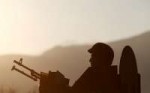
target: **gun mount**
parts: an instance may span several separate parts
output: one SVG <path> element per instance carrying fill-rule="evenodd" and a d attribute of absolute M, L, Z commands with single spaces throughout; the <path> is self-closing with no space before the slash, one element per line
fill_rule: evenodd
<path fill-rule="evenodd" d="M 13 71 L 14 70 L 22 74 L 35 81 L 39 80 L 40 81 L 39 92 L 40 93 L 67 93 L 67 91 L 69 87 L 69 79 L 65 78 L 63 74 L 58 71 L 54 72 L 49 71 L 49 73 L 45 73 L 43 72 L 39 73 L 32 69 L 22 64 L 24 63 L 22 63 L 23 59 L 21 57 L 19 61 L 14 60 L 13 62 L 18 65 L 29 71 L 30 71 L 31 74 L 28 74 L 21 70 L 17 68 L 16 67 L 15 65 L 11 67 L 13 68 L 11 70 Z"/>

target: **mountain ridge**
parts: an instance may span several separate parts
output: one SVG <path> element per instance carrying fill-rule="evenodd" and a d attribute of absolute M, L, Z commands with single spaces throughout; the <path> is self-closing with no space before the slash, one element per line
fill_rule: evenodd
<path fill-rule="evenodd" d="M 20 90 L 24 91 L 32 88 L 32 86 L 35 86 L 35 83 L 31 82 L 31 80 L 24 76 L 20 74 L 17 73 L 19 72 L 11 72 L 10 70 L 12 65 L 14 65 L 13 62 L 13 60 L 19 60 L 20 57 L 24 58 L 23 63 L 25 65 L 33 68 L 34 69 L 38 72 L 42 71 L 48 73 L 49 70 L 53 71 L 57 71 L 58 70 L 62 73 L 68 78 L 72 80 L 70 80 L 70 85 L 72 85 L 90 65 L 88 61 L 89 61 L 90 55 L 87 51 L 93 45 L 88 44 L 80 45 L 60 46 L 57 46 L 44 52 L 40 55 L 39 56 L 21 55 L 10 55 L 0 56 L 0 63 L 1 61 L 0 70 L 1 75 L 0 80 L 0 82 L 3 83 L 5 81 L 12 84 L 16 84 L 16 88 L 20 88 Z M 137 61 L 139 73 L 141 74 L 142 84 L 142 93 L 149 93 L 150 91 L 150 86 L 149 81 L 150 83 L 149 77 L 150 79 L 150 72 L 149 74 L 150 68 L 150 62 L 149 64 L 150 59 L 149 54 L 150 56 L 150 32 L 147 32 L 140 35 L 130 38 L 123 40 L 121 40 L 107 43 L 113 48 L 115 55 L 114 59 L 113 64 L 118 65 L 120 60 L 120 55 L 121 57 L 122 50 L 126 45 L 130 45 L 133 49 L 134 50 Z M 23 81 L 21 82 L 15 83 L 17 82 L 15 81 Z M 4 63 L 5 61 L 5 65 Z"/>

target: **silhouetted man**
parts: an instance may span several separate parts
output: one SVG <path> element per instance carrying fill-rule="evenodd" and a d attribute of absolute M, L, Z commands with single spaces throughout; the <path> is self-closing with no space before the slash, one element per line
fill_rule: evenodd
<path fill-rule="evenodd" d="M 90 64 L 91 62 L 91 67 L 88 68 L 83 74 L 75 83 L 72 88 L 72 92 L 77 93 L 119 93 L 119 89 L 117 77 L 117 66 L 111 66 L 114 57 L 114 53 L 111 47 L 103 43 L 96 43 L 92 48 L 87 51 L 90 53 L 91 53 Z"/>

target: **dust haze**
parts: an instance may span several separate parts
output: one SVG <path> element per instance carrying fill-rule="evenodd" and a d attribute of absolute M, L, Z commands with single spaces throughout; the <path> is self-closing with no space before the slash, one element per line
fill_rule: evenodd
<path fill-rule="evenodd" d="M 0 90 L 9 92 L 15 91 L 18 93 L 27 93 L 38 92 L 39 81 L 36 82 L 31 80 L 25 76 L 21 74 L 14 71 L 11 71 L 11 67 L 13 66 L 13 60 L 19 60 L 20 56 L 21 57 L 25 60 L 23 60 L 23 64 L 37 71 L 38 72 L 44 72 L 48 73 L 50 71 L 56 71 L 58 70 L 65 75 L 65 77 L 69 78 L 70 80 L 70 85 L 72 85 L 90 65 L 89 64 L 90 53 L 89 55 L 87 51 L 92 45 L 93 44 L 85 44 L 83 45 L 79 45 L 61 46 L 57 46 L 46 51 L 42 54 L 38 56 L 22 55 L 8 55 L 0 56 L 0 83 Z M 149 64 L 150 59 L 149 54 L 150 56 L 150 42 L 149 44 L 150 36 L 150 32 L 148 32 L 137 36 L 130 38 L 113 42 L 108 42 L 109 45 L 111 45 L 115 52 L 115 57 L 113 63 L 118 65 L 119 63 L 120 57 L 122 50 L 125 45 L 130 45 L 133 49 L 134 50 L 137 61 L 139 73 L 141 74 L 142 93 L 149 93 L 150 91 L 150 86 L 149 81 L 150 75 L 149 70 L 150 72 L 150 62 Z"/>

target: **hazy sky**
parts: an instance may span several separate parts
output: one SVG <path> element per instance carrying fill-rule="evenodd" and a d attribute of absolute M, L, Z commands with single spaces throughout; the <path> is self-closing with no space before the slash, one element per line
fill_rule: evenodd
<path fill-rule="evenodd" d="M 63 45 L 78 44 L 98 42 L 105 42 L 117 40 L 137 35 L 146 31 L 150 29 L 150 0 L 0 0 L 0 54 L 18 53 L 27 54 L 39 54 L 47 49 L 51 48 L 56 45 Z"/>

